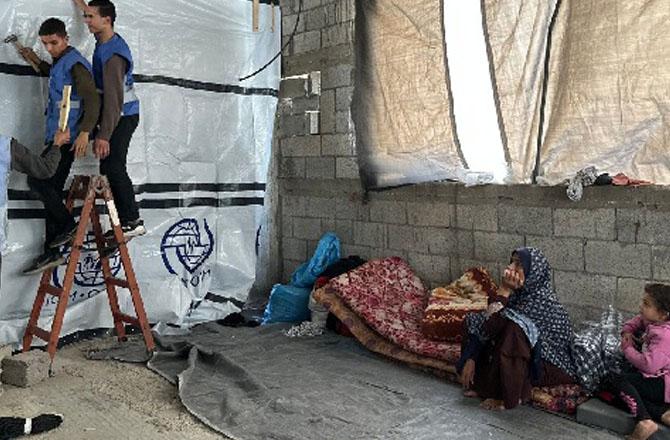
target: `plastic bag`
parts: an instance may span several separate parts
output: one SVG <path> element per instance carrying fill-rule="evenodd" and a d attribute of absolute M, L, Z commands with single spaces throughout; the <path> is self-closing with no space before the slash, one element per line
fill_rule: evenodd
<path fill-rule="evenodd" d="M 309 319 L 310 315 L 308 304 L 311 292 L 311 289 L 298 287 L 287 285 L 276 284 L 272 290 L 268 304 L 264 312 L 262 325 L 281 322 L 300 322 Z"/>
<path fill-rule="evenodd" d="M 336 262 L 340 259 L 340 242 L 338 237 L 334 233 L 330 232 L 323 235 L 318 244 L 315 252 L 310 261 L 299 266 L 292 275 L 290 284 L 297 287 L 307 287 L 311 288 L 314 284 L 317 278 L 325 271 L 327 267 Z"/>

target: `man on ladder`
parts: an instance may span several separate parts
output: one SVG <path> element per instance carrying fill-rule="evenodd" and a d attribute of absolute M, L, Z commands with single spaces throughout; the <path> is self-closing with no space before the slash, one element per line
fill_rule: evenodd
<path fill-rule="evenodd" d="M 83 11 L 86 24 L 97 41 L 93 59 L 93 70 L 96 86 L 102 97 L 102 112 L 95 140 L 95 153 L 101 159 L 100 172 L 108 178 L 118 211 L 125 240 L 146 234 L 146 230 L 136 202 L 132 182 L 127 171 L 127 155 L 132 136 L 138 125 L 140 103 L 135 93 L 133 74 L 133 59 L 130 49 L 124 39 L 113 31 L 116 18 L 115 4 L 107 0 L 91 0 L 87 6 L 83 0 L 74 0 L 78 7 Z M 108 231 L 104 236 L 109 242 L 114 243 L 113 231 Z"/>
<path fill-rule="evenodd" d="M 46 112 L 46 136 L 47 150 L 52 147 L 59 122 L 64 86 L 72 86 L 71 109 L 67 123 L 74 144 L 61 149 L 61 155 L 56 172 L 52 177 L 45 179 L 31 177 L 28 181 L 30 187 L 38 193 L 45 206 L 46 214 L 45 224 L 46 228 L 44 251 L 29 267 L 24 270 L 24 274 L 35 274 L 64 263 L 64 257 L 58 252 L 58 247 L 71 241 L 78 225 L 63 204 L 62 191 L 75 157 L 80 157 L 84 155 L 88 146 L 89 134 L 95 126 L 100 112 L 100 99 L 96 92 L 90 64 L 76 49 L 68 45 L 68 37 L 64 22 L 55 18 L 49 18 L 39 28 L 40 39 L 53 59 L 52 66 L 43 61 L 29 48 L 24 48 L 20 53 L 25 59 L 38 65 L 43 74 L 49 74 L 49 94 Z"/>

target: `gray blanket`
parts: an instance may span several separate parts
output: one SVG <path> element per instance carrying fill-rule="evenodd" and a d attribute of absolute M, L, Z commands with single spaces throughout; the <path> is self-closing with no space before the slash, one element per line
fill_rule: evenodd
<path fill-rule="evenodd" d="M 150 368 L 179 386 L 179 395 L 187 409 L 212 428 L 236 440 L 269 439 L 285 440 L 320 439 L 386 439 L 390 440 L 467 439 L 493 438 L 498 439 L 575 438 L 608 439 L 616 437 L 525 407 L 506 413 L 494 413 L 477 409 L 478 400 L 463 399 L 459 388 L 433 376 L 390 361 L 368 351 L 355 340 L 332 334 L 311 338 L 289 338 L 284 335 L 285 326 L 271 326 L 256 328 L 227 328 L 213 323 L 195 327 L 189 336 L 158 338 L 160 349 L 149 363 Z M 112 357 L 120 359 L 119 352 Z"/>

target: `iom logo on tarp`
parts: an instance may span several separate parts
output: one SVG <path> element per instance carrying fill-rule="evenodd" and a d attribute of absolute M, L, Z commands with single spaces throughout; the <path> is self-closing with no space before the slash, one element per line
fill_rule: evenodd
<path fill-rule="evenodd" d="M 161 251 L 164 264 L 170 273 L 181 277 L 181 280 L 185 287 L 197 287 L 207 277 L 211 275 L 211 271 L 201 269 L 211 255 L 214 248 L 214 237 L 205 218 L 202 222 L 202 230 L 197 219 L 182 219 L 167 230 L 161 242 Z M 188 275 L 182 276 L 184 269 Z"/>
<path fill-rule="evenodd" d="M 90 298 L 105 290 L 97 288 L 104 286 L 105 282 L 94 234 L 92 231 L 88 231 L 83 245 L 75 273 L 74 278 L 74 284 L 70 296 L 71 302 Z M 112 277 L 117 277 L 122 268 L 122 263 L 118 252 L 109 257 L 110 266 Z M 62 287 L 62 282 L 68 265 L 61 265 L 53 273 L 53 284 L 58 287 Z M 64 248 L 63 251 L 69 252 L 69 248 Z"/>

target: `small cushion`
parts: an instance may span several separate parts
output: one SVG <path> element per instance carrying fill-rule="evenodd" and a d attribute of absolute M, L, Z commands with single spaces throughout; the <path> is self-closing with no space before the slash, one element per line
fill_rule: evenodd
<path fill-rule="evenodd" d="M 496 294 L 498 288 L 485 268 L 470 268 L 461 277 L 446 287 L 440 287 L 432 290 L 429 299 L 421 324 L 422 334 L 431 339 L 450 342 L 461 342 L 462 336 L 463 321 L 468 313 L 479 312 L 486 310 L 490 298 Z"/>

